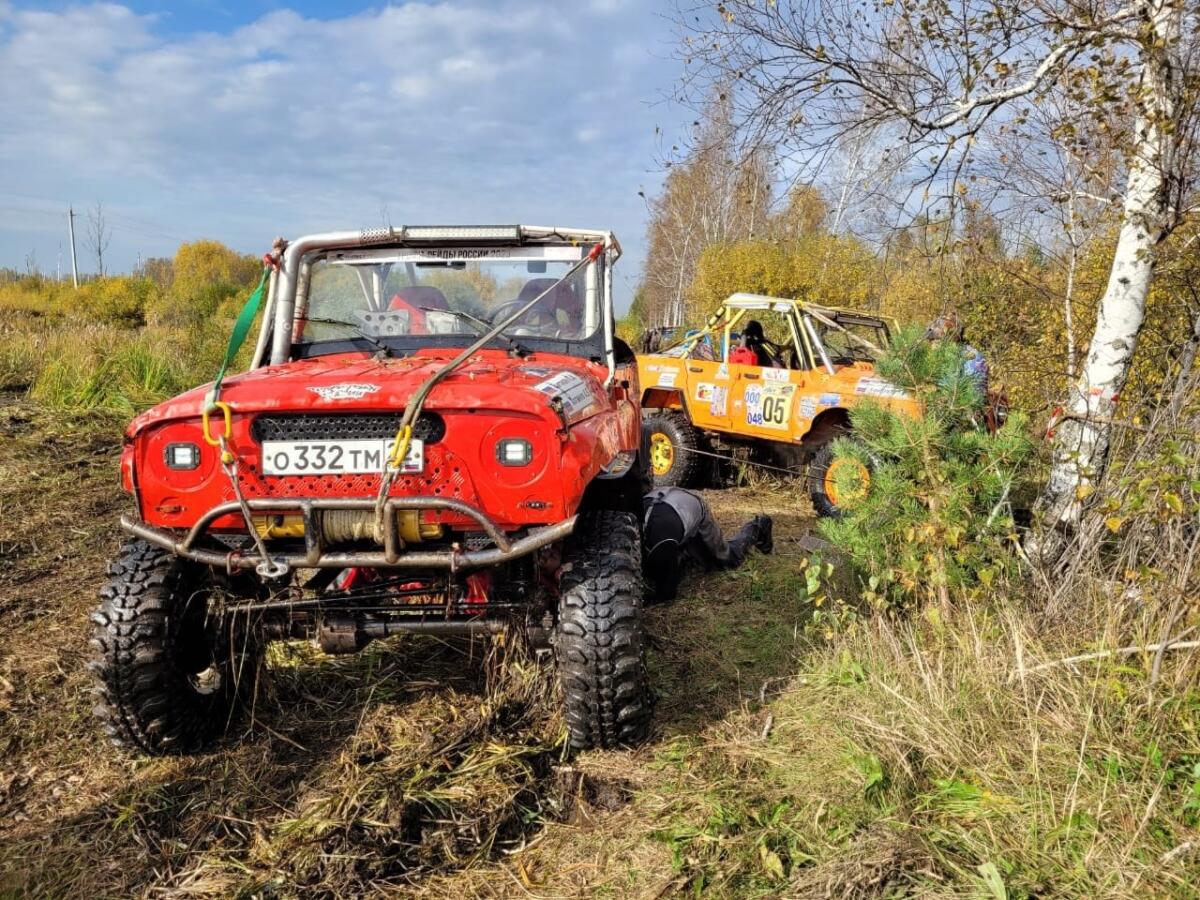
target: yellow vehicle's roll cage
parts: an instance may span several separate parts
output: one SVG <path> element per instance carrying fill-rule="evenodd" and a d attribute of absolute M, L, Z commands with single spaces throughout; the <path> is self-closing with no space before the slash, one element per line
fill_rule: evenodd
<path fill-rule="evenodd" d="M 822 365 L 833 375 L 833 369 L 828 352 L 814 326 L 812 320 L 841 332 L 873 352 L 880 353 L 884 349 L 840 324 L 838 319 L 854 319 L 859 324 L 881 326 L 887 337 L 896 329 L 895 320 L 846 308 L 813 304 L 797 299 L 786 299 L 742 292 L 731 294 L 710 317 L 703 327 L 662 351 L 663 355 L 690 357 L 699 343 L 707 337 L 720 336 L 721 361 L 728 363 L 733 329 L 749 311 L 768 311 L 784 315 L 794 344 L 805 358 L 801 361 L 808 369 Z"/>

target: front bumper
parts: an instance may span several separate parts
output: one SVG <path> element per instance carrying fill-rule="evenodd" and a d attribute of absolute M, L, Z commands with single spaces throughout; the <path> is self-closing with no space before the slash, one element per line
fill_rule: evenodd
<path fill-rule="evenodd" d="M 534 529 L 513 541 L 483 512 L 470 504 L 440 496 L 390 497 L 384 507 L 384 543 L 381 551 L 334 551 L 324 547 L 316 518 L 326 511 L 374 511 L 374 498 L 250 499 L 246 501 L 252 513 L 301 513 L 305 525 L 304 551 L 270 555 L 270 562 L 287 570 L 298 568 L 381 568 L 446 569 L 453 572 L 488 567 L 523 557 L 574 532 L 576 516 L 552 525 Z M 223 551 L 200 546 L 213 522 L 226 515 L 240 515 L 241 509 L 236 501 L 213 506 L 182 538 L 177 531 L 150 525 L 129 516 L 121 516 L 121 526 L 131 534 L 195 562 L 234 570 L 257 569 L 264 561 L 255 552 Z M 412 551 L 404 547 L 397 533 L 396 513 L 402 510 L 440 510 L 471 518 L 494 546 L 468 551 L 457 546 L 445 551 Z"/>

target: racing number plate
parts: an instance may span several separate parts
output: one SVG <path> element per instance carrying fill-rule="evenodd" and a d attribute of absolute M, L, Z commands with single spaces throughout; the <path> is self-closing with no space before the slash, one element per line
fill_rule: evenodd
<path fill-rule="evenodd" d="M 376 473 L 380 473 L 393 443 L 393 439 L 368 439 L 362 440 L 288 441 L 263 441 L 262 446 L 262 471 L 265 476 L 298 476 Z M 401 473 L 420 473 L 424 466 L 423 441 L 412 439 L 401 469 Z"/>

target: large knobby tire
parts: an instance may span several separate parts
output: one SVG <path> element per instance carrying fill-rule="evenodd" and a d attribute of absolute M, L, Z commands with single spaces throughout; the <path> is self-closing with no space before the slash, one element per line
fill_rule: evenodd
<path fill-rule="evenodd" d="M 570 747 L 575 750 L 616 747 L 641 742 L 648 734 L 653 706 L 645 660 L 646 641 L 642 607 L 641 552 L 638 519 L 631 513 L 607 510 L 583 514 L 565 554 L 560 585 L 559 614 L 554 640 Z"/>
<path fill-rule="evenodd" d="M 841 518 L 870 487 L 870 469 L 860 462 L 844 457 L 835 457 L 832 440 L 822 445 L 808 466 L 808 484 L 811 501 L 818 517 Z M 862 490 L 849 497 L 842 497 L 837 486 L 835 475 L 840 467 L 853 467 L 856 480 L 862 485 Z"/>
<path fill-rule="evenodd" d="M 193 564 L 142 540 L 128 540 L 108 570 L 109 579 L 100 592 L 102 602 L 91 618 L 95 625 L 92 643 L 95 653 L 89 667 L 96 677 L 99 702 L 95 710 L 113 741 L 126 750 L 156 755 L 192 753 L 204 748 L 231 724 L 244 698 L 251 695 L 258 675 L 260 645 L 244 630 L 209 614 L 208 601 L 215 586 L 211 569 Z"/>
<path fill-rule="evenodd" d="M 696 452 L 701 442 L 700 434 L 690 423 L 682 412 L 661 409 L 645 418 L 643 428 L 648 435 L 650 464 L 654 487 L 693 487 L 697 485 L 702 468 L 703 458 Z"/>

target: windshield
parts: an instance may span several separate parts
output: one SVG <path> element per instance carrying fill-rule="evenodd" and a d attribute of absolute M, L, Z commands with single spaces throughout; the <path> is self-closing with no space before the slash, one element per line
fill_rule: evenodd
<path fill-rule="evenodd" d="M 823 323 L 814 321 L 814 326 L 832 362 L 843 363 L 858 361 L 873 362 L 879 354 L 872 347 L 882 349 L 888 345 L 888 333 L 885 327 L 880 324 L 844 320 L 838 322 L 839 328 L 833 328 Z"/>
<path fill-rule="evenodd" d="M 388 339 L 431 335 L 475 338 L 541 294 L 546 295 L 504 331 L 509 338 L 524 336 L 561 341 L 583 341 L 596 333 L 601 323 L 602 268 L 595 262 L 587 264 L 561 284 L 555 285 L 584 255 L 583 247 L 536 246 L 513 248 L 431 248 L 379 251 L 342 251 L 326 254 L 311 263 L 307 294 L 297 315 L 294 341 L 305 344 L 361 338 L 371 343 L 393 343 Z"/>

